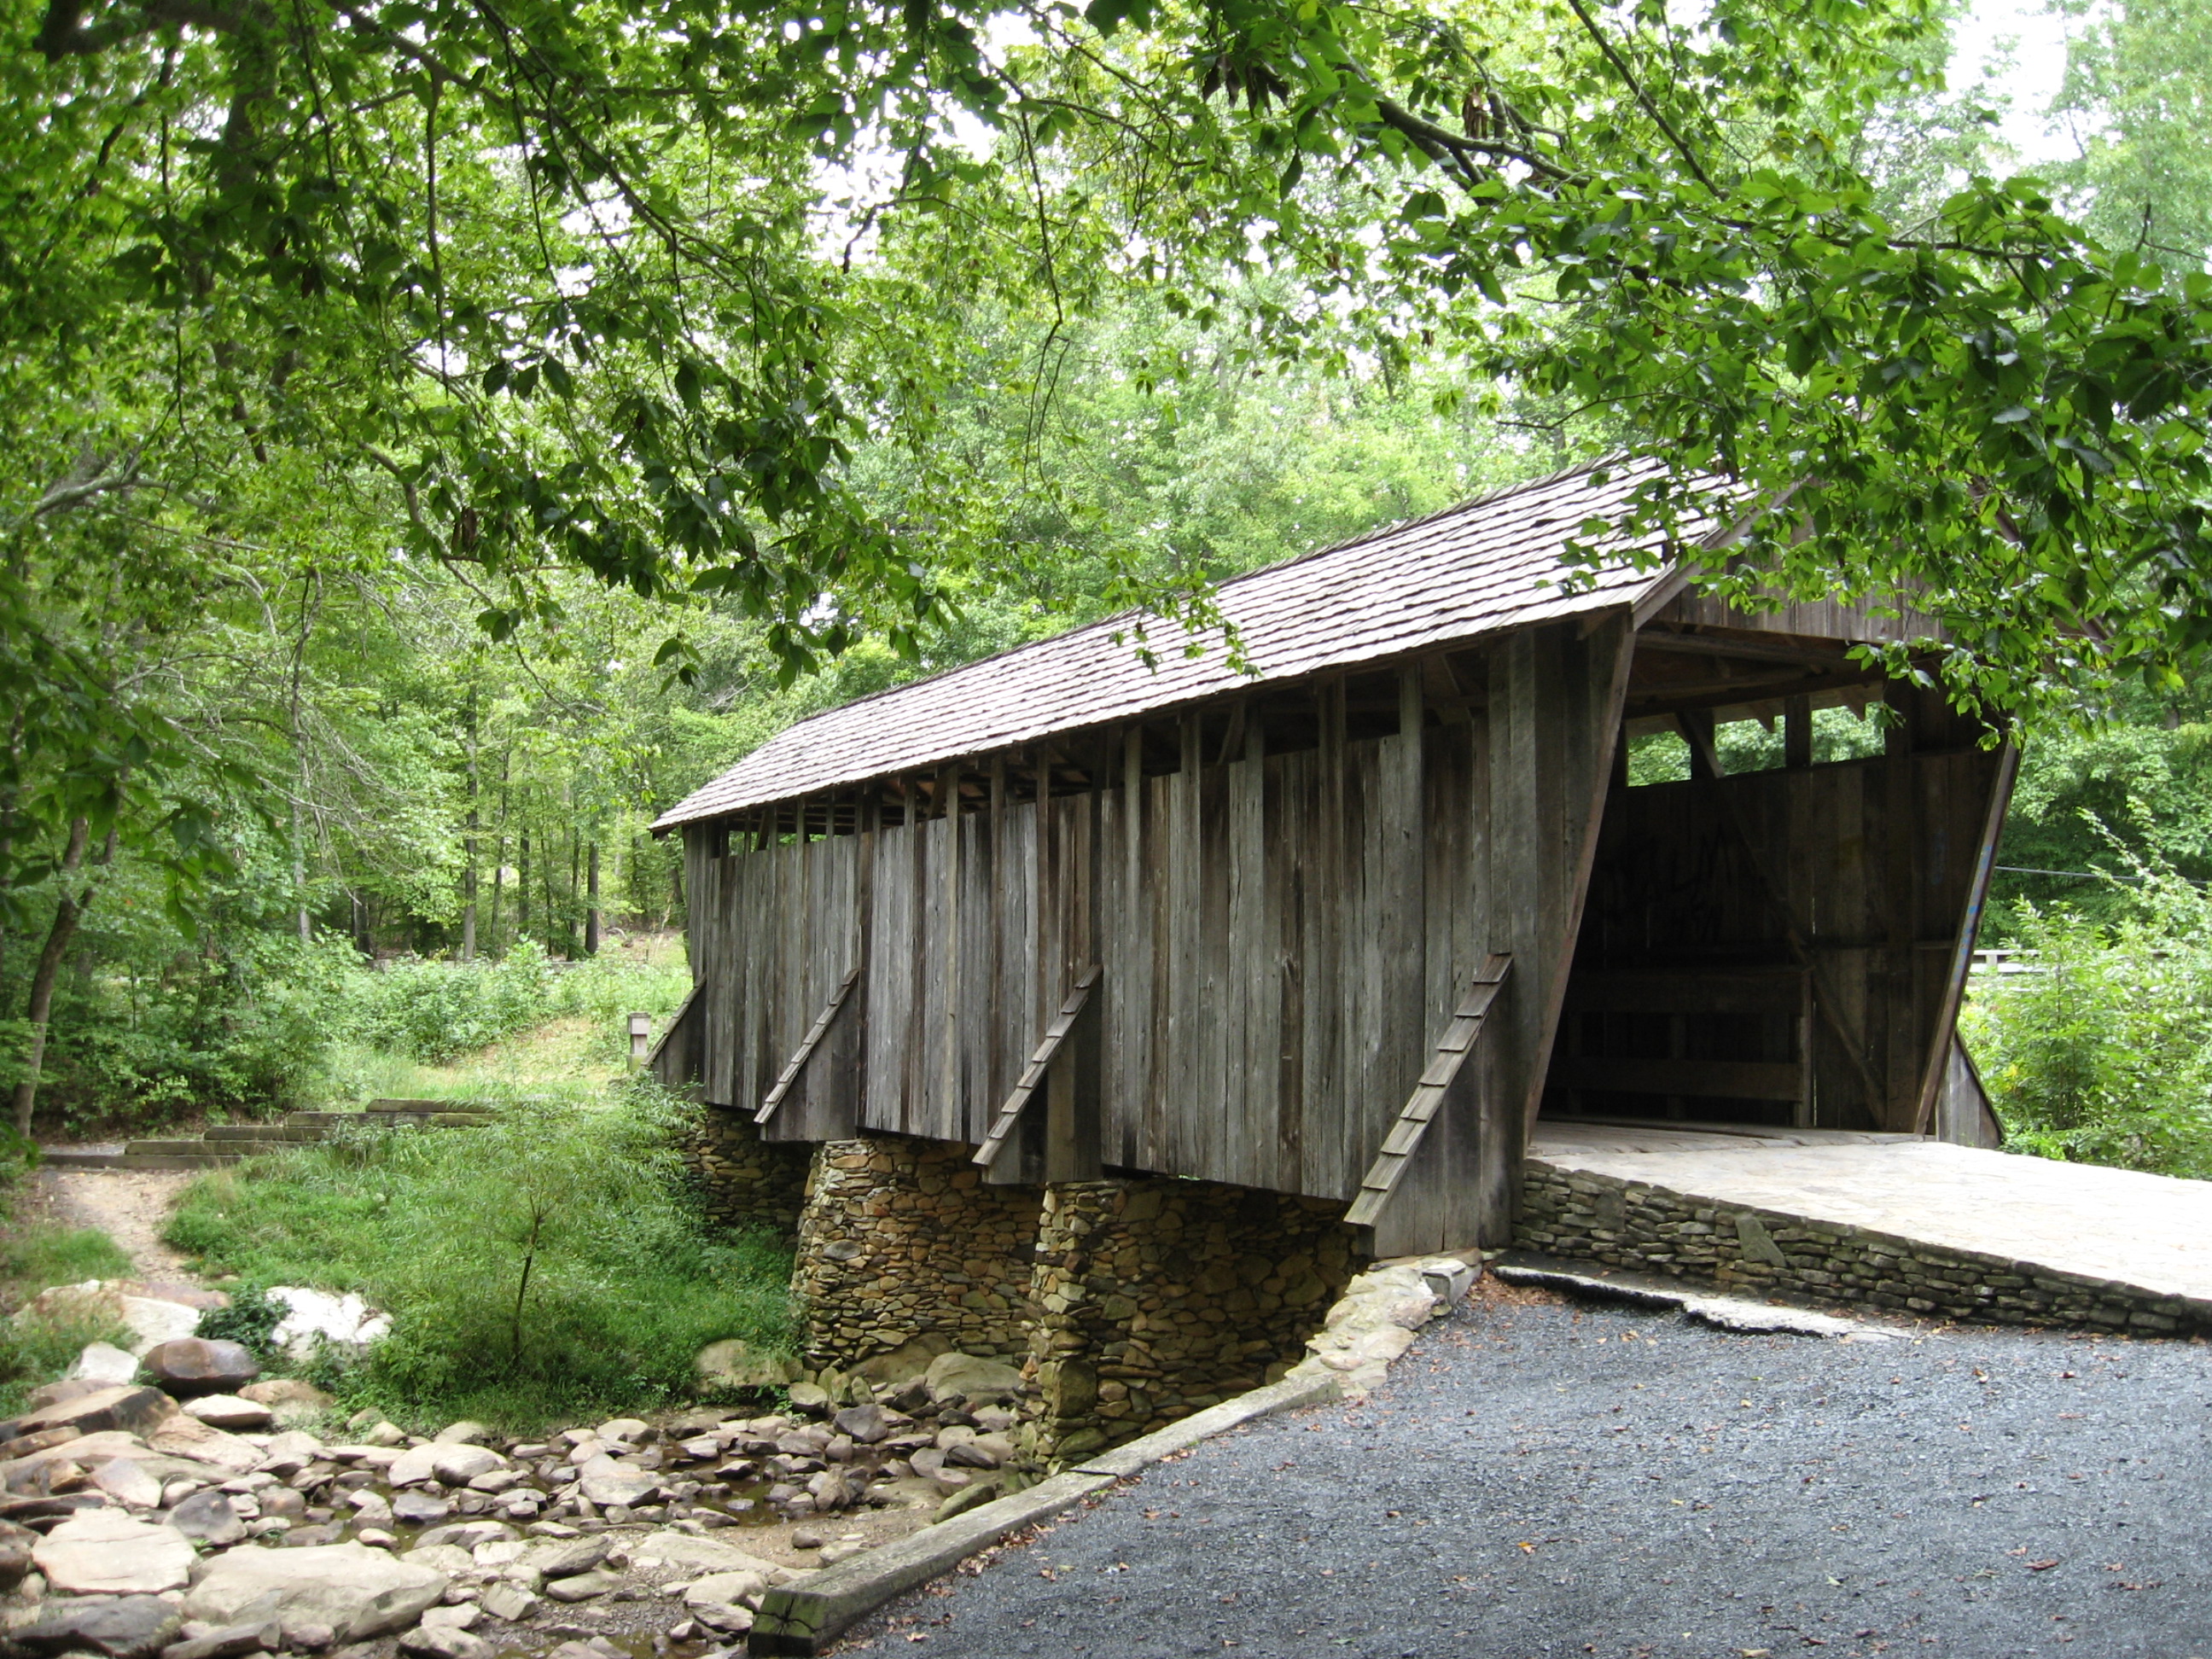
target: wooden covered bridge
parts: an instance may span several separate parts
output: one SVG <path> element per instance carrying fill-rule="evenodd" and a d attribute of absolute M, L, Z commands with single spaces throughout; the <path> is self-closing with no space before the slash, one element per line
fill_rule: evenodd
<path fill-rule="evenodd" d="M 1618 506 L 1636 477 L 1583 470 L 1519 488 L 1230 581 L 1219 592 L 1253 671 L 1169 649 L 1148 669 L 1117 621 L 1083 629 L 823 713 L 785 732 L 659 821 L 684 835 L 695 994 L 660 1052 L 664 1075 L 696 1080 L 709 1102 L 756 1115 L 770 1140 L 908 1136 L 965 1147 L 998 1183 L 1164 1174 L 1344 1203 L 1381 1256 L 1504 1241 L 1523 1151 L 1539 1113 L 1919 1132 L 1983 1144 L 1990 1125 L 1953 1028 L 2013 769 L 1943 697 L 1852 660 L 1853 643 L 1924 636 L 1928 623 L 1833 602 L 1745 616 L 1694 592 L 1678 571 L 1616 566 L 1570 584 L 1561 556 L 1583 523 Z M 1816 760 L 1814 710 L 1888 708 L 1879 753 Z M 1687 744 L 1687 780 L 1628 787 L 1627 739 L 1665 729 Z M 1715 731 L 1746 719 L 1780 732 L 1779 765 L 1726 775 Z"/>

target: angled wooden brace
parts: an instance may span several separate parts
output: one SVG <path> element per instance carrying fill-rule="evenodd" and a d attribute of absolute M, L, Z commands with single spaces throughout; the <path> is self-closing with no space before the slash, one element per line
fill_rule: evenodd
<path fill-rule="evenodd" d="M 995 1118 L 984 1142 L 973 1156 L 973 1163 L 987 1170 L 992 1168 L 1018 1127 L 1024 1111 L 1047 1079 L 1053 1060 L 1075 1026 L 1103 969 L 1095 963 L 1080 976 L 1058 1012 L 1048 1024 L 1042 1038 Z"/>
<path fill-rule="evenodd" d="M 1360 1190 L 1345 1218 L 1349 1223 L 1371 1225 L 1378 1219 L 1449 1091 L 1477 1043 L 1490 1010 L 1510 972 L 1512 959 L 1509 953 L 1492 953 L 1480 970 L 1434 1048 L 1431 1060 L 1363 1180 Z"/>
<path fill-rule="evenodd" d="M 755 1115 L 756 1124 L 766 1124 L 781 1104 L 823 1038 L 860 977 L 861 968 L 857 965 L 849 970 L 763 1098 Z"/>

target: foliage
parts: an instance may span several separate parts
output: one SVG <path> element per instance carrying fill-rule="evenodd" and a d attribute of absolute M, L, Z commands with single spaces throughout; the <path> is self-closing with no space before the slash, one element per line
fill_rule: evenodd
<path fill-rule="evenodd" d="M 2110 922 L 2098 922 L 2075 908 L 2019 906 L 2012 933 L 2028 953 L 2025 971 L 1979 977 L 1962 1024 L 2012 1150 L 2199 1179 L 2212 1177 L 2212 897 L 2167 866 L 2131 859 L 2135 881 Z"/>
<path fill-rule="evenodd" d="M 286 1282 L 362 1293 L 393 1314 L 394 1333 L 341 1382 L 349 1396 L 420 1419 L 466 1414 L 521 1427 L 588 1409 L 636 1408 L 684 1394 L 697 1348 L 726 1336 L 778 1347 L 787 1340 L 787 1255 L 765 1236 L 718 1237 L 691 1205 L 674 1146 L 686 1123 L 681 1103 L 643 1082 L 595 1109 L 505 1108 L 489 1128 L 370 1133 L 202 1177 L 188 1190 L 166 1235 L 173 1244 L 258 1286 Z"/>
<path fill-rule="evenodd" d="M 544 1018 L 551 973 L 535 942 L 523 941 L 501 962 L 468 964 L 435 962 L 398 963 L 380 972 L 362 972 L 351 979 L 349 1031 L 372 1044 L 412 1059 L 435 1061 L 487 1045 Z"/>
<path fill-rule="evenodd" d="M 228 1306 L 203 1313 L 196 1334 L 207 1340 L 233 1341 L 246 1348 L 265 1370 L 281 1367 L 286 1359 L 283 1352 L 273 1340 L 274 1330 L 289 1316 L 288 1305 L 268 1296 L 261 1287 L 241 1285 L 231 1290 Z"/>

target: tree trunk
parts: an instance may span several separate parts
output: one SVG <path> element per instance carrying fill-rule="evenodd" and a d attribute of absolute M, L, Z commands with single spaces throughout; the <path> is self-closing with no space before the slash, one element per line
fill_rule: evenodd
<path fill-rule="evenodd" d="M 518 939 L 528 937 L 531 924 L 530 887 L 531 865 L 531 845 L 528 830 L 525 826 L 519 837 L 518 878 L 516 894 Z"/>
<path fill-rule="evenodd" d="M 596 955 L 600 948 L 602 934 L 602 917 L 600 907 L 600 850 L 598 842 L 594 841 L 588 845 L 586 854 L 586 904 L 584 952 L 588 957 Z"/>
<path fill-rule="evenodd" d="M 356 891 L 350 894 L 352 931 L 356 951 L 363 958 L 373 963 L 375 958 L 375 949 L 368 907 L 364 899 Z"/>
<path fill-rule="evenodd" d="M 80 816 L 72 820 L 62 864 L 55 914 L 33 974 L 27 1011 L 29 1030 L 22 1073 L 15 1085 L 12 1102 L 14 1123 L 19 1137 L 29 1139 L 46 1043 L 54 987 L 69 945 L 96 890 L 88 884 L 80 898 L 69 892 L 70 880 L 83 864 L 88 834 L 88 820 Z M 99 862 L 105 865 L 112 856 L 116 836 L 111 829 Z"/>
<path fill-rule="evenodd" d="M 474 688 L 471 690 L 468 708 L 468 742 L 466 771 L 468 807 L 464 847 L 463 896 L 461 955 L 463 962 L 473 962 L 477 953 L 477 831 L 479 828 L 477 763 Z"/>

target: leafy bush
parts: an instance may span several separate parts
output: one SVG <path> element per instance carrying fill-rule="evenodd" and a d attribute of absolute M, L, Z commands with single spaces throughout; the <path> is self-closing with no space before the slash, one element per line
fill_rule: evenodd
<path fill-rule="evenodd" d="M 416 1417 L 467 1415 L 523 1428 L 573 1412 L 641 1408 L 686 1393 L 696 1350 L 726 1336 L 774 1349 L 787 1342 L 789 1254 L 769 1236 L 720 1237 L 693 1206 L 675 1148 L 687 1109 L 665 1091 L 644 1081 L 595 1109 L 512 1104 L 487 1128 L 370 1132 L 202 1178 L 189 1189 L 167 1233 L 170 1243 L 260 1286 L 283 1282 L 361 1292 L 393 1316 L 393 1333 L 340 1382 L 352 1398 Z"/>
<path fill-rule="evenodd" d="M 2212 1178 L 2212 898 L 2166 866 L 2130 858 L 2134 878 L 2112 897 L 2111 921 L 2100 922 L 2072 908 L 2018 905 L 2010 921 L 2013 937 L 2031 954 L 2026 971 L 1980 979 L 1963 1024 L 2013 1151 L 2195 1178 Z"/>
<path fill-rule="evenodd" d="M 344 1022 L 350 1033 L 374 1045 L 420 1061 L 441 1061 L 488 1045 L 547 1018 L 551 973 L 543 951 L 534 942 L 525 940 L 501 959 L 465 963 L 425 961 L 394 964 L 380 972 L 358 972 L 348 986 Z"/>
<path fill-rule="evenodd" d="M 286 1318 L 289 1310 L 284 1304 L 269 1297 L 261 1287 L 241 1286 L 233 1291 L 228 1306 L 203 1313 L 196 1334 L 207 1340 L 234 1341 L 246 1348 L 265 1369 L 281 1365 L 284 1354 L 273 1340 L 273 1330 Z"/>

